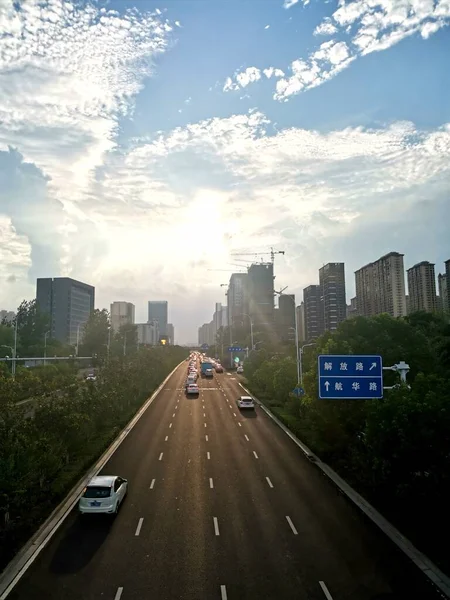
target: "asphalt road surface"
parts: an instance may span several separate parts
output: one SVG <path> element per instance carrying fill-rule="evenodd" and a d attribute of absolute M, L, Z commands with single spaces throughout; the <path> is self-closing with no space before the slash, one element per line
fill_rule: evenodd
<path fill-rule="evenodd" d="M 98 516 L 81 518 L 73 511 L 9 596 L 10 600 L 272 600 L 428 600 L 436 597 L 432 588 L 407 558 L 351 505 L 302 453 L 298 447 L 258 408 L 252 413 L 239 412 L 235 401 L 242 391 L 235 375 L 219 374 L 212 380 L 199 379 L 201 392 L 198 398 L 186 399 L 183 388 L 187 366 L 186 362 L 175 373 L 103 469 L 102 474 L 117 474 L 129 480 L 129 493 L 116 519 Z"/>

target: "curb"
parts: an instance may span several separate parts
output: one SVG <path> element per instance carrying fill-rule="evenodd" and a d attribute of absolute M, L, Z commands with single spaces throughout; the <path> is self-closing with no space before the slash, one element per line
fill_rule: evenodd
<path fill-rule="evenodd" d="M 48 543 L 75 506 L 82 491 L 88 481 L 99 472 L 114 453 L 161 391 L 170 378 L 183 363 L 179 363 L 170 373 L 147 400 L 87 473 L 72 489 L 65 498 L 54 510 L 38 530 L 11 561 L 0 575 L 0 600 L 5 600 L 18 582 Z"/>
<path fill-rule="evenodd" d="M 280 421 L 272 412 L 243 385 L 239 382 L 239 386 L 255 400 L 260 408 L 267 414 L 302 451 L 308 459 L 316 465 L 354 505 L 355 505 L 390 539 L 403 553 L 407 555 L 422 572 L 446 597 L 450 598 L 450 578 L 444 573 L 425 555 L 421 552 L 406 538 L 366 500 L 357 492 L 329 466 L 323 462 Z"/>

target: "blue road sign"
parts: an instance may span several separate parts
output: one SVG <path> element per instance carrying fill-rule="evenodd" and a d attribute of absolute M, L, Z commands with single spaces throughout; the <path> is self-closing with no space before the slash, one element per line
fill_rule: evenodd
<path fill-rule="evenodd" d="M 209 345 L 205 343 L 206 344 L 202 344 L 201 347 L 202 350 L 207 350 L 209 349 Z"/>
<path fill-rule="evenodd" d="M 381 355 L 319 355 L 318 360 L 319 392 L 319 399 L 379 399 L 383 397 L 383 372 Z"/>
<path fill-rule="evenodd" d="M 301 387 L 297 387 L 291 392 L 298 397 L 303 395 L 305 394 L 305 390 Z"/>
<path fill-rule="evenodd" d="M 241 347 L 235 346 L 232 346 L 228 347 L 228 352 L 242 352 L 243 350 L 243 348 Z"/>

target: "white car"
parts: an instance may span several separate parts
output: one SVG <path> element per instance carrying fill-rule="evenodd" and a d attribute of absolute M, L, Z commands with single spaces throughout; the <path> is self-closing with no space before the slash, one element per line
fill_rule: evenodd
<path fill-rule="evenodd" d="M 186 388 L 186 395 L 198 395 L 199 393 L 199 388 L 197 384 L 195 383 L 189 383 Z"/>
<path fill-rule="evenodd" d="M 254 401 L 252 397 L 248 396 L 240 396 L 237 400 L 237 405 L 239 409 L 250 409 L 254 410 L 255 408 Z"/>
<path fill-rule="evenodd" d="M 96 377 L 95 374 L 91 373 L 87 375 L 86 380 L 87 381 L 96 381 Z"/>
<path fill-rule="evenodd" d="M 237 374 L 241 374 L 244 373 L 244 369 L 243 366 L 238 366 L 237 369 Z"/>
<path fill-rule="evenodd" d="M 96 476 L 91 479 L 83 491 L 78 507 L 80 514 L 117 514 L 120 506 L 123 501 L 128 489 L 128 481 L 118 476 Z"/>

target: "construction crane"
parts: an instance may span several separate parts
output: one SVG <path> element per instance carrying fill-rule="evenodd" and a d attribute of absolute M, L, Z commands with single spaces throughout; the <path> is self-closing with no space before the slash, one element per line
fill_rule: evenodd
<path fill-rule="evenodd" d="M 207 269 L 207 271 L 216 271 L 228 272 L 232 273 L 237 272 L 245 273 L 245 271 L 241 270 L 242 271 L 237 271 L 231 268 L 227 269 Z M 227 263 L 231 266 L 237 267 L 241 269 L 245 268 L 244 267 L 244 265 L 235 264 L 231 263 Z"/>
<path fill-rule="evenodd" d="M 285 251 L 280 250 L 276 250 L 275 251 L 273 247 L 271 247 L 270 252 L 265 252 L 259 253 L 261 252 L 245 253 L 232 253 L 231 256 L 237 257 L 252 256 L 256 257 L 261 256 L 261 262 L 264 262 L 262 258 L 263 255 L 270 255 L 272 265 L 274 262 L 275 256 L 276 254 L 280 254 L 284 255 Z"/>

